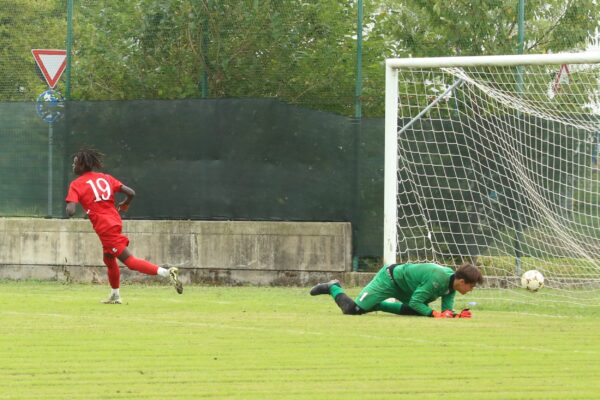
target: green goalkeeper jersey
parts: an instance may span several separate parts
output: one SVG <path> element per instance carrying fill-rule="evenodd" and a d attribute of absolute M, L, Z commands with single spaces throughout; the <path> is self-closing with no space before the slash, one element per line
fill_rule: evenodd
<path fill-rule="evenodd" d="M 450 268 L 431 263 L 419 264 L 412 264 L 408 263 L 396 266 L 393 271 L 394 279 L 397 284 L 399 289 L 397 299 L 422 315 L 430 316 L 433 310 L 427 305 L 441 296 L 442 303 L 442 311 L 452 309 L 454 305 L 455 290 L 450 287 L 450 280 L 455 271 Z"/>

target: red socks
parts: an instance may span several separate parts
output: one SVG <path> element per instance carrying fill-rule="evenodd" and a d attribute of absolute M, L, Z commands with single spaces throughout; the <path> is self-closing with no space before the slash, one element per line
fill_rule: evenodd
<path fill-rule="evenodd" d="M 107 268 L 107 272 L 108 278 L 111 288 L 116 289 L 120 288 L 120 270 L 116 258 L 104 256 L 103 260 Z"/>
<path fill-rule="evenodd" d="M 124 262 L 127 267 L 133 270 L 149 275 L 157 275 L 158 266 L 145 260 L 130 256 Z M 104 263 L 107 267 L 107 272 L 108 278 L 111 288 L 116 289 L 120 288 L 120 270 L 116 258 L 112 257 L 107 257 L 106 254 L 103 258 Z"/>
<path fill-rule="evenodd" d="M 158 266 L 145 260 L 137 258 L 133 256 L 129 256 L 123 263 L 129 268 L 148 275 L 157 275 Z"/>

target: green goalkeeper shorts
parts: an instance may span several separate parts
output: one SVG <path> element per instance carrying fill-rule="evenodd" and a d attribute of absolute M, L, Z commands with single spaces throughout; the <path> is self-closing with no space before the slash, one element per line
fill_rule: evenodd
<path fill-rule="evenodd" d="M 387 265 L 384 265 L 373 278 L 361 291 L 354 301 L 360 308 L 366 311 L 374 311 L 380 303 L 389 298 L 396 298 L 398 295 L 398 291 L 395 286 L 395 285 L 388 274 Z"/>

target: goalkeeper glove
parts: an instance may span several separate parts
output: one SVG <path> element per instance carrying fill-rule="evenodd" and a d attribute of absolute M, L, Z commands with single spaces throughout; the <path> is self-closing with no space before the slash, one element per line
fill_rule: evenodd
<path fill-rule="evenodd" d="M 433 310 L 432 315 L 435 318 L 453 318 L 454 316 L 454 312 L 451 310 L 446 310 L 442 312 L 440 312 Z"/>
<path fill-rule="evenodd" d="M 459 313 L 454 316 L 456 318 L 471 318 L 472 316 L 471 310 L 467 308 L 465 309 L 464 309 Z"/>

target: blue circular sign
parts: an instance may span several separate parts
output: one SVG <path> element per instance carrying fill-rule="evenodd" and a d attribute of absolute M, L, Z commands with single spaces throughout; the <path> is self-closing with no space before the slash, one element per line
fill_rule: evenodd
<path fill-rule="evenodd" d="M 44 121 L 51 124 L 61 118 L 64 114 L 64 99 L 59 91 L 49 89 L 39 95 L 37 99 L 36 108 L 38 114 L 42 119 Z"/>

